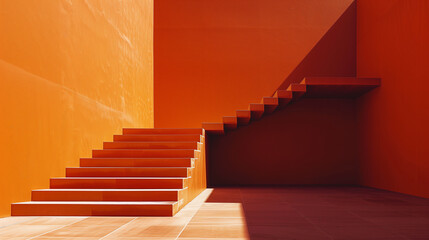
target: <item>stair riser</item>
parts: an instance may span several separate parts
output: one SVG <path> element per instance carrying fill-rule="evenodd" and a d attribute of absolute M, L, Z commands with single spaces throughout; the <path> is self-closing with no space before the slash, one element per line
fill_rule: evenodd
<path fill-rule="evenodd" d="M 199 147 L 198 146 L 197 142 L 104 142 L 103 147 L 105 149 L 196 149 Z"/>
<path fill-rule="evenodd" d="M 262 118 L 262 117 L 264 113 L 265 112 L 256 111 L 252 111 L 251 114 L 251 119 L 253 120 L 257 120 L 261 118 Z"/>
<path fill-rule="evenodd" d="M 143 142 L 148 141 L 152 141 L 156 142 L 161 141 L 168 141 L 173 142 L 178 141 L 182 142 L 187 141 L 200 142 L 201 140 L 201 135 L 197 134 L 189 135 L 177 135 L 171 134 L 173 135 L 116 135 L 114 136 L 114 140 L 115 142 L 128 141 L 139 141 Z"/>
<path fill-rule="evenodd" d="M 243 111 L 237 110 L 239 111 L 236 111 L 237 120 L 237 124 L 240 125 L 248 125 L 251 119 L 251 112 L 249 111 Z"/>
<path fill-rule="evenodd" d="M 183 193 L 187 190 L 182 190 L 180 191 L 163 191 L 165 192 L 155 191 L 151 192 L 145 191 L 32 191 L 32 201 L 177 201 L 183 198 Z"/>
<path fill-rule="evenodd" d="M 164 206 L 162 205 L 141 206 L 137 205 L 90 205 L 79 204 L 73 205 L 48 204 L 12 204 L 12 216 L 173 216 L 177 210 L 177 206 L 169 205 Z"/>
<path fill-rule="evenodd" d="M 237 123 L 233 124 L 225 124 L 224 128 L 230 130 L 236 129 L 238 125 Z"/>
<path fill-rule="evenodd" d="M 265 109 L 265 106 L 262 104 L 250 104 L 249 107 L 249 109 L 251 113 L 251 119 L 253 120 L 257 120 L 261 118 L 264 113 Z"/>
<path fill-rule="evenodd" d="M 184 168 L 138 168 L 66 168 L 66 176 L 69 177 L 188 177 L 190 174 L 190 169 Z"/>
<path fill-rule="evenodd" d="M 181 189 L 187 187 L 187 179 L 122 179 L 74 179 L 67 178 L 63 179 L 50 179 L 50 187 L 53 189 L 113 189 Z"/>
<path fill-rule="evenodd" d="M 194 158 L 194 150 L 187 150 L 179 149 L 181 150 L 171 149 L 163 149 L 161 150 L 92 150 L 92 154 L 94 158 L 100 157 L 103 158 L 122 158 L 120 157 L 129 158 L 166 158 L 170 157 L 183 158 Z"/>
<path fill-rule="evenodd" d="M 283 107 L 287 105 L 287 104 L 291 102 L 292 98 L 292 97 L 290 98 L 279 98 L 279 107 Z"/>
<path fill-rule="evenodd" d="M 202 129 L 139 129 L 136 128 L 132 129 L 123 129 L 123 133 L 124 135 L 133 134 L 200 134 L 201 136 L 202 132 Z"/>
<path fill-rule="evenodd" d="M 265 105 L 264 108 L 264 113 L 265 113 L 269 114 L 274 112 L 278 107 L 278 105 Z"/>
<path fill-rule="evenodd" d="M 238 120 L 237 125 L 240 126 L 248 125 L 250 122 L 250 118 L 238 118 Z"/>
<path fill-rule="evenodd" d="M 261 102 L 262 104 L 267 105 L 278 105 L 278 98 L 272 97 L 264 97 Z"/>
<path fill-rule="evenodd" d="M 238 125 L 237 117 L 226 116 L 228 117 L 224 117 L 223 120 L 224 128 L 229 130 L 236 129 Z"/>
<path fill-rule="evenodd" d="M 304 92 L 293 92 L 293 98 L 290 100 L 293 102 L 298 100 L 306 93 Z"/>
<path fill-rule="evenodd" d="M 306 85 L 304 84 L 292 84 L 288 87 L 288 91 L 292 92 L 292 95 L 293 97 L 291 101 L 295 101 L 299 99 L 301 97 L 306 93 Z"/>
<path fill-rule="evenodd" d="M 190 158 L 186 159 L 173 159 L 175 158 L 170 159 L 166 158 L 167 159 L 126 159 L 128 158 L 121 159 L 114 159 L 104 158 L 106 159 L 98 158 L 81 158 L 80 161 L 80 166 L 83 167 L 194 167 L 194 159 Z"/>

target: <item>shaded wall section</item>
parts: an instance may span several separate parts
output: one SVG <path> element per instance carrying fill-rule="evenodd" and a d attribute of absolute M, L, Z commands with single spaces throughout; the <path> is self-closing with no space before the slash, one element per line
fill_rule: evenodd
<path fill-rule="evenodd" d="M 361 168 L 361 181 L 363 185 L 426 197 L 429 197 L 429 149 L 428 145 L 429 127 L 429 100 L 427 96 L 429 68 L 429 30 L 429 2 L 425 0 L 408 1 L 404 0 L 357 0 L 357 73 L 359 77 L 382 77 L 382 86 L 374 90 L 360 99 L 358 107 L 359 111 L 361 154 L 360 158 Z"/>
<path fill-rule="evenodd" d="M 284 108 L 264 117 L 260 120 L 232 131 L 228 131 L 225 135 L 209 135 L 208 164 L 209 186 L 260 185 L 333 184 L 356 184 L 358 178 L 357 173 L 357 159 L 355 105 L 354 99 L 302 99 L 284 107 Z"/>
<path fill-rule="evenodd" d="M 103 1 L 99 0 L 77 1 L 38 1 L 18 0 L 16 1 L 0 1 L 0 145 L 1 152 L 0 167 L 0 216 L 10 215 L 10 202 L 26 201 L 30 200 L 31 189 L 49 188 L 49 177 L 64 176 L 65 167 L 78 166 L 78 157 L 89 157 L 92 148 L 102 148 L 102 140 L 111 140 L 112 134 L 119 134 L 122 127 L 153 127 L 153 4 L 152 0 L 142 1 Z"/>
<path fill-rule="evenodd" d="M 202 122 L 219 122 L 222 116 L 234 115 L 236 109 L 244 109 L 252 102 L 259 101 L 261 97 L 270 95 L 294 72 L 300 71 L 293 79 L 299 78 L 303 72 L 297 68 L 319 41 L 351 5 L 349 12 L 354 13 L 353 0 L 215 0 L 155 0 L 154 52 L 155 102 L 155 127 L 200 127 Z M 325 42 L 307 63 L 306 68 L 314 71 L 322 69 L 323 73 L 336 74 L 325 69 L 326 65 L 317 65 L 315 69 L 311 67 L 313 59 L 324 60 L 339 56 L 341 67 L 331 64 L 328 69 L 342 70 L 337 75 L 346 76 L 355 76 L 354 22 L 355 18 L 348 16 L 352 21 L 352 25 L 345 25 Z M 320 58 L 320 54 L 327 54 L 324 58 Z M 347 56 L 345 60 L 340 56 Z M 343 40 L 338 42 L 338 37 Z"/>
<path fill-rule="evenodd" d="M 353 2 L 317 43 L 298 65 L 287 77 L 277 89 L 287 89 L 291 83 L 300 83 L 304 77 L 356 77 L 356 2 Z"/>

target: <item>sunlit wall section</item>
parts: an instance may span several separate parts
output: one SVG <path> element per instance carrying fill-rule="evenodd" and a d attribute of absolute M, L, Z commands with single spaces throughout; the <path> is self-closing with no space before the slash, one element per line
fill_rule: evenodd
<path fill-rule="evenodd" d="M 49 187 L 49 177 L 63 176 L 65 166 L 78 166 L 79 157 L 88 157 L 92 148 L 102 148 L 102 140 L 111 140 L 112 134 L 117 133 L 124 127 L 153 127 L 153 0 L 112 1 L 92 0 L 80 1 L 64 0 L 56 1 L 16 0 L 14 1 L 0 1 L 0 162 L 0 216 L 10 215 L 10 203 L 30 200 L 30 189 Z"/>

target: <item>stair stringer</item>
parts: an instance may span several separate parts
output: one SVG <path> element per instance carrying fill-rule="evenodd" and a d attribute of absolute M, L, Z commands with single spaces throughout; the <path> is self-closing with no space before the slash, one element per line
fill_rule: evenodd
<path fill-rule="evenodd" d="M 338 97 L 353 98 L 361 95 L 380 85 L 380 79 L 378 78 L 335 77 L 308 77 L 303 79 L 300 83 L 292 83 L 285 89 L 279 89 L 271 96 L 262 98 L 260 103 L 250 103 L 248 110 L 236 110 L 236 116 L 224 116 L 222 122 L 214 123 L 202 123 L 202 127 L 208 134 L 223 134 L 228 130 L 232 130 L 242 125 L 246 125 L 254 121 L 261 119 L 265 114 L 271 114 L 280 108 L 285 107 L 290 103 L 298 100 L 302 97 Z"/>

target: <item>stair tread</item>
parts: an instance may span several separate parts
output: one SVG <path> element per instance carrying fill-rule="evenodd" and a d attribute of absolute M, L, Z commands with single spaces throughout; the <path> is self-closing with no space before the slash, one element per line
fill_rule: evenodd
<path fill-rule="evenodd" d="M 181 169 L 192 168 L 190 167 L 66 167 L 69 169 L 82 169 L 80 168 L 89 169 L 95 169 L 99 168 L 106 169 L 177 169 L 177 168 Z"/>
<path fill-rule="evenodd" d="M 172 158 L 174 157 L 166 158 L 149 158 L 145 157 L 139 158 L 134 158 L 136 157 L 130 158 L 123 157 L 117 158 L 105 158 L 99 157 L 101 158 L 80 158 L 80 166 L 83 167 L 165 167 L 194 167 L 195 158 L 190 157 L 186 158 Z"/>
<path fill-rule="evenodd" d="M 166 157 L 164 158 L 173 157 L 189 157 L 187 158 L 195 157 L 195 153 L 200 152 L 200 150 L 194 149 L 96 149 L 92 151 L 92 157 L 95 158 L 101 157 L 104 158 L 115 158 L 128 157 L 132 158 L 139 157 L 147 157 L 151 158 L 155 157 Z"/>
<path fill-rule="evenodd" d="M 301 82 L 301 84 L 312 85 L 332 85 L 337 86 L 346 85 L 367 86 L 378 86 L 380 83 L 380 78 L 366 78 L 346 77 L 305 77 Z"/>
<path fill-rule="evenodd" d="M 134 136 L 176 136 L 174 137 L 181 136 L 200 136 L 200 134 L 193 133 L 185 134 L 186 133 L 175 134 L 163 133 L 157 134 L 150 133 L 146 134 L 131 134 Z M 129 136 L 127 135 L 121 135 L 116 134 L 116 135 L 113 136 Z"/>
<path fill-rule="evenodd" d="M 84 205 L 82 204 L 89 205 L 171 205 L 177 203 L 177 201 L 27 201 L 29 202 L 24 202 L 12 203 L 16 205 L 31 204 L 49 204 L 54 205 L 52 204 L 73 205 Z"/>
<path fill-rule="evenodd" d="M 124 135 L 114 135 L 113 138 L 113 142 L 199 142 L 201 139 L 202 135 L 200 134 L 128 134 Z"/>
<path fill-rule="evenodd" d="M 201 128 L 122 128 L 125 129 L 134 129 L 143 130 L 141 129 L 146 130 L 190 130 L 188 131 L 195 130 L 201 130 Z"/>
<path fill-rule="evenodd" d="M 305 97 L 331 97 L 350 98 L 354 98 L 366 93 L 367 92 L 380 85 L 380 78 L 367 78 L 345 77 L 307 77 L 302 80 L 300 86 L 306 86 L 306 90 Z"/>
<path fill-rule="evenodd" d="M 66 177 L 186 177 L 190 175 L 192 167 L 67 167 L 66 170 Z"/>
<path fill-rule="evenodd" d="M 51 192 L 60 191 L 86 191 L 90 192 L 95 191 L 126 191 L 124 192 L 133 191 L 142 191 L 146 192 L 155 191 L 172 191 L 170 192 L 186 190 L 187 188 L 186 186 L 185 188 L 179 189 L 37 189 L 32 191 L 53 191 Z"/>
<path fill-rule="evenodd" d="M 124 150 L 128 149 L 139 150 L 144 150 L 157 149 L 155 150 L 164 149 L 180 150 L 187 149 L 198 149 L 200 143 L 197 141 L 172 141 L 174 142 L 168 141 L 148 141 L 144 142 L 136 141 L 115 141 L 111 142 L 103 142 L 103 150 L 109 150 L 120 149 Z"/>
<path fill-rule="evenodd" d="M 278 98 L 274 97 L 263 97 L 261 101 L 261 104 L 268 105 L 278 105 Z"/>
<path fill-rule="evenodd" d="M 93 151 L 125 151 L 196 151 L 196 149 L 134 149 L 130 148 L 132 149 L 94 149 Z"/>
<path fill-rule="evenodd" d="M 104 159 L 109 160 L 120 160 L 124 159 L 129 160 L 140 160 L 144 159 L 149 160 L 180 160 L 193 159 L 193 157 L 181 157 L 164 157 L 160 158 L 148 157 L 111 157 L 113 158 L 107 157 L 100 157 L 94 158 L 90 157 L 88 158 L 79 158 L 82 159 L 93 159 L 100 160 Z"/>
<path fill-rule="evenodd" d="M 152 134 L 159 134 L 157 133 L 166 134 L 203 134 L 202 128 L 123 128 L 123 133 L 124 135 L 143 134 L 147 134 L 145 133 Z"/>
<path fill-rule="evenodd" d="M 112 141 L 114 142 L 104 142 L 107 143 L 158 143 L 162 144 L 175 143 L 175 144 L 180 143 L 198 143 L 198 141 L 122 141 L 118 142 Z"/>
<path fill-rule="evenodd" d="M 50 179 L 185 179 L 188 177 L 57 177 L 55 178 L 56 177 Z M 190 178 L 189 176 L 188 178 Z"/>

